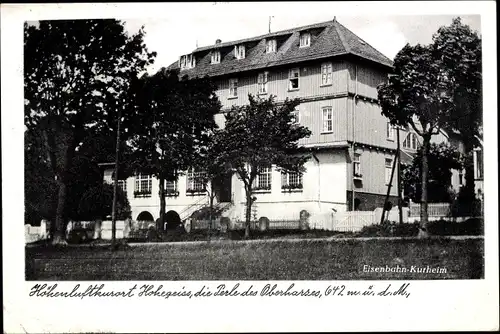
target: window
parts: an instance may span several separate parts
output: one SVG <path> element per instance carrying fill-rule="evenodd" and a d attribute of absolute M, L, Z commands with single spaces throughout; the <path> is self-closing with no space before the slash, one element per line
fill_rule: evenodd
<path fill-rule="evenodd" d="M 299 81 L 300 73 L 299 68 L 294 68 L 289 70 L 289 90 L 294 90 L 299 89 Z"/>
<path fill-rule="evenodd" d="M 361 154 L 357 153 L 355 153 L 353 159 L 353 174 L 354 178 L 360 178 L 362 177 L 361 170 L 361 163 L 360 158 Z"/>
<path fill-rule="evenodd" d="M 475 153 L 476 157 L 475 155 L 476 171 L 475 170 L 476 175 L 475 178 L 478 179 L 483 179 L 483 154 L 482 150 L 476 150 Z"/>
<path fill-rule="evenodd" d="M 211 62 L 212 64 L 216 64 L 220 63 L 220 61 L 221 55 L 219 50 L 213 50 L 211 54 Z"/>
<path fill-rule="evenodd" d="M 301 32 L 300 39 L 300 47 L 306 47 L 310 46 L 311 37 L 310 33 L 306 32 L 302 33 Z"/>
<path fill-rule="evenodd" d="M 409 132 L 403 143 L 403 148 L 414 150 L 417 150 L 419 146 L 419 143 L 416 134 L 412 132 Z"/>
<path fill-rule="evenodd" d="M 237 97 L 238 81 L 238 79 L 230 79 L 229 82 L 229 96 L 230 98 L 235 97 Z"/>
<path fill-rule="evenodd" d="M 126 180 L 118 180 L 118 183 L 117 184 L 120 189 L 122 189 L 122 190 L 126 195 L 127 190 L 127 187 Z"/>
<path fill-rule="evenodd" d="M 332 83 L 332 63 L 323 63 L 321 66 L 322 83 L 320 84 L 325 85 L 331 85 Z"/>
<path fill-rule="evenodd" d="M 462 186 L 463 184 L 463 170 L 459 170 L 458 179 L 459 177 L 459 185 Z"/>
<path fill-rule="evenodd" d="M 388 185 L 389 185 L 391 179 L 393 164 L 393 159 L 391 158 L 385 158 L 385 184 Z"/>
<path fill-rule="evenodd" d="M 185 69 L 186 65 L 186 56 L 181 56 L 179 62 L 179 66 L 181 70 Z"/>
<path fill-rule="evenodd" d="M 299 106 L 296 106 L 294 111 L 292 113 L 292 124 L 300 124 L 300 111 Z"/>
<path fill-rule="evenodd" d="M 258 74 L 258 94 L 267 94 L 267 90 L 268 74 L 269 72 L 266 71 Z"/>
<path fill-rule="evenodd" d="M 178 196 L 179 194 L 178 189 L 177 180 L 173 181 L 166 181 L 165 184 L 165 196 Z"/>
<path fill-rule="evenodd" d="M 322 111 L 323 123 L 323 128 L 322 132 L 325 133 L 329 133 L 333 131 L 333 120 L 332 107 L 323 107 Z"/>
<path fill-rule="evenodd" d="M 196 59 L 194 55 L 192 54 L 188 56 L 191 57 L 187 60 L 189 60 L 188 64 L 189 68 L 194 68 L 196 64 Z"/>
<path fill-rule="evenodd" d="M 282 181 L 281 186 L 282 190 L 289 190 L 287 191 L 296 190 L 302 190 L 303 186 L 302 181 L 302 174 L 297 172 L 283 172 L 281 173 L 282 179 Z"/>
<path fill-rule="evenodd" d="M 187 55 L 181 56 L 180 61 L 180 68 L 181 70 L 185 69 L 194 68 L 196 63 L 195 58 L 193 54 L 191 54 Z"/>
<path fill-rule="evenodd" d="M 254 182 L 253 186 L 254 190 L 271 190 L 271 176 L 272 168 L 270 167 L 263 167 L 265 168 L 261 168 L 261 170 L 254 181 Z"/>
<path fill-rule="evenodd" d="M 206 173 L 202 171 L 193 169 L 192 168 L 188 170 L 187 177 L 187 188 L 186 192 L 189 194 L 202 193 L 205 191 L 205 181 Z"/>
<path fill-rule="evenodd" d="M 386 132 L 387 140 L 389 140 L 394 141 L 395 135 L 395 127 L 389 122 L 387 122 L 387 127 Z"/>
<path fill-rule="evenodd" d="M 151 195 L 152 181 L 152 175 L 137 174 L 135 178 L 135 182 L 134 197 L 150 197 Z"/>
<path fill-rule="evenodd" d="M 271 39 L 266 41 L 266 53 L 271 53 L 276 52 L 277 48 L 277 43 L 276 39 Z"/>
<path fill-rule="evenodd" d="M 117 182 L 118 188 L 122 189 L 122 190 L 126 195 L 127 189 L 127 187 L 126 180 L 120 180 L 120 178 Z M 115 177 L 115 173 L 113 170 L 113 173 L 111 175 L 111 184 L 114 184 Z"/>
<path fill-rule="evenodd" d="M 245 57 L 245 46 L 243 45 L 239 45 L 235 46 L 235 55 L 237 59 L 244 59 Z"/>

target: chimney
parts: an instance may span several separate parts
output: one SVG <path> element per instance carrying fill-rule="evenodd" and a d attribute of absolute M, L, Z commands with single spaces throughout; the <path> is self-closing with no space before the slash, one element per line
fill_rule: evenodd
<path fill-rule="evenodd" d="M 215 42 L 216 45 L 221 43 L 221 40 L 219 39 L 218 38 Z"/>

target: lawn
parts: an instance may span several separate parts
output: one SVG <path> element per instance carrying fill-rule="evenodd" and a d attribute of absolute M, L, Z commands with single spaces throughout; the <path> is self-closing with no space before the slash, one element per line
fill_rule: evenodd
<path fill-rule="evenodd" d="M 477 279 L 484 278 L 484 242 L 483 238 L 454 240 L 446 237 L 426 240 L 409 239 L 375 239 L 367 240 L 339 239 L 335 240 L 319 239 L 288 241 L 256 241 L 252 242 L 228 241 L 206 243 L 176 244 L 146 244 L 130 246 L 113 252 L 104 247 L 67 247 L 60 250 L 45 246 L 26 247 L 26 280 L 296 280 L 431 279 Z M 439 273 L 420 273 L 416 271 L 423 268 L 433 268 L 440 269 Z M 376 271 L 380 268 L 401 268 L 399 272 Z"/>

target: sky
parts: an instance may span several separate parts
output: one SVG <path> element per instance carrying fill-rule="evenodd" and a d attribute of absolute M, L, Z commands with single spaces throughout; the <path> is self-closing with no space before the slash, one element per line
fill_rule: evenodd
<path fill-rule="evenodd" d="M 271 16 L 271 28 L 272 32 L 330 20 L 334 18 L 392 60 L 397 53 L 406 43 L 415 44 L 429 44 L 432 40 L 432 36 L 440 26 L 449 25 L 454 17 L 460 16 L 463 22 L 479 33 L 481 28 L 480 15 L 463 15 L 459 14 L 449 15 L 370 15 L 365 12 L 360 15 L 347 14 L 342 10 L 338 10 L 338 2 L 308 3 L 283 3 L 273 6 L 266 3 L 201 3 L 175 4 L 179 7 L 172 7 L 172 13 L 165 7 L 166 12 L 160 10 L 155 17 L 129 18 L 122 19 L 129 33 L 136 33 L 142 25 L 146 31 L 145 42 L 149 50 L 157 52 L 156 63 L 147 70 L 153 72 L 178 60 L 181 55 L 190 53 L 198 46 L 214 45 L 216 38 L 226 42 L 266 34 L 269 30 L 269 16 Z"/>

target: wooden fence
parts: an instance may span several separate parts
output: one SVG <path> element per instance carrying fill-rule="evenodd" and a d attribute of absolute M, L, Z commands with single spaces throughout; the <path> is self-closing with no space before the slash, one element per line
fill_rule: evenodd
<path fill-rule="evenodd" d="M 447 217 L 451 216 L 451 207 L 449 203 L 428 203 L 428 216 L 431 217 Z M 410 203 L 410 214 L 409 212 L 410 217 L 420 217 L 421 204 L 419 203 Z"/>
<path fill-rule="evenodd" d="M 330 230 L 342 232 L 354 232 L 359 231 L 365 226 L 377 224 L 380 222 L 380 218 L 375 211 L 348 211 L 346 212 L 338 212 L 332 215 L 331 225 Z"/>
<path fill-rule="evenodd" d="M 195 230 L 214 229 L 221 229 L 221 219 L 219 218 L 213 218 L 211 222 L 207 219 L 208 220 L 194 220 L 196 219 L 191 220 L 190 230 Z"/>
<path fill-rule="evenodd" d="M 190 230 L 201 230 L 210 228 L 213 229 L 222 229 L 220 217 L 216 219 L 213 219 L 211 226 L 209 220 L 192 220 L 190 223 Z M 268 229 L 300 229 L 300 224 L 299 220 L 286 220 L 282 219 L 280 220 L 270 220 L 269 223 Z M 230 228 L 235 229 L 245 229 L 245 221 L 235 221 L 237 222 L 232 222 Z M 250 221 L 250 228 L 253 230 L 259 229 L 259 221 Z"/>

